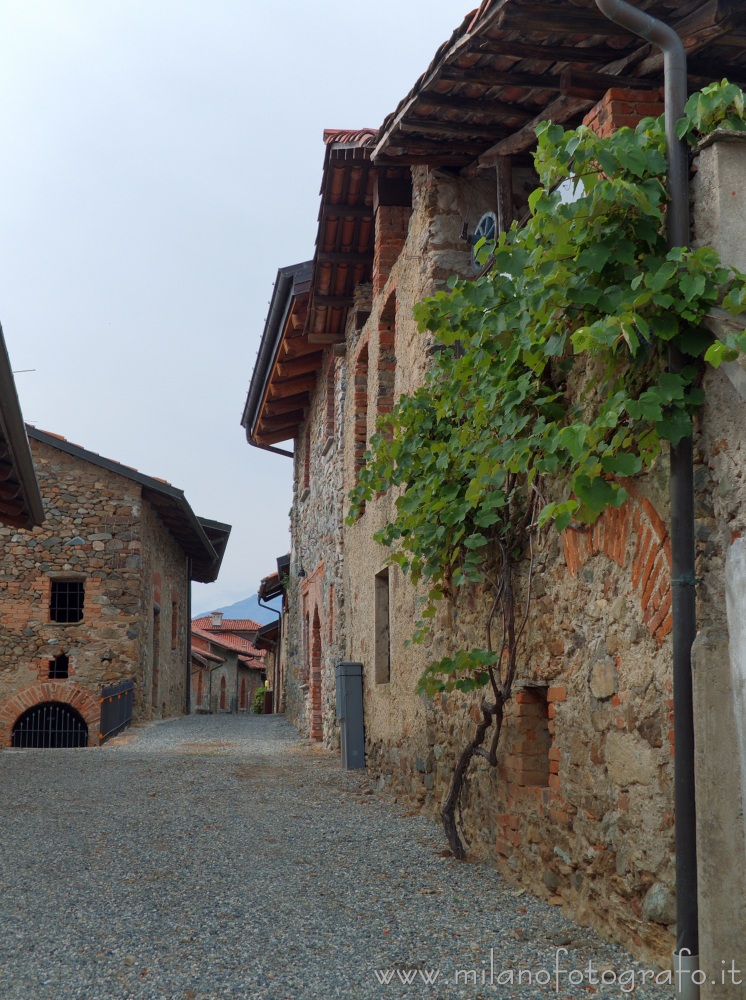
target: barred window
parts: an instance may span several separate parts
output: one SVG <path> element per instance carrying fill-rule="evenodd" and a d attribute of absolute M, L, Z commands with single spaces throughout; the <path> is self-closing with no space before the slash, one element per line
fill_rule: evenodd
<path fill-rule="evenodd" d="M 50 619 L 59 623 L 75 623 L 81 621 L 83 616 L 84 596 L 84 580 L 51 580 Z"/>

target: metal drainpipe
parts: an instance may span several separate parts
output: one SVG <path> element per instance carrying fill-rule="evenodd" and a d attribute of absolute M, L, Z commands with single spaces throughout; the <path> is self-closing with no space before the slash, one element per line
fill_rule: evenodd
<path fill-rule="evenodd" d="M 671 517 L 674 715 L 677 943 L 675 965 L 677 994 L 687 1000 L 698 1000 L 700 993 L 699 986 L 692 981 L 691 973 L 699 968 L 694 734 L 691 652 L 696 633 L 695 553 L 694 528 L 693 442 L 690 436 L 670 448 L 670 489 Z M 690 246 L 688 163 L 685 145 L 676 135 L 675 124 L 683 116 L 687 95 L 686 55 L 681 39 L 671 27 L 621 0 L 595 0 L 597 7 L 612 21 L 660 48 L 664 56 L 665 119 L 668 165 L 668 189 L 670 201 L 666 216 L 669 247 Z M 685 359 L 677 346 L 671 345 L 669 352 L 669 369 L 674 372 L 681 370 Z"/>
<path fill-rule="evenodd" d="M 273 679 L 273 686 L 279 672 L 279 656 L 280 644 L 282 633 L 282 619 L 283 615 L 282 610 L 278 611 L 274 607 L 262 602 L 261 596 L 257 595 L 257 600 L 260 607 L 261 607 L 278 615 L 278 638 L 275 644 L 275 676 Z M 273 687 L 273 710 L 276 714 L 279 710 L 279 692 Z"/>
<path fill-rule="evenodd" d="M 189 556 L 187 562 L 186 601 L 187 619 L 186 623 L 187 645 L 186 686 L 185 713 L 191 715 L 191 613 L 192 609 L 191 590 L 192 560 Z"/>

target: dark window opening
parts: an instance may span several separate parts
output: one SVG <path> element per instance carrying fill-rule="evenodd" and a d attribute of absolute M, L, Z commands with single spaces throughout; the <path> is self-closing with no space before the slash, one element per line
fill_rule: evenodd
<path fill-rule="evenodd" d="M 50 679 L 66 679 L 69 675 L 69 659 L 65 654 L 61 654 L 49 661 L 49 673 L 48 675 Z"/>
<path fill-rule="evenodd" d="M 84 580 L 51 580 L 50 619 L 59 623 L 77 623 L 82 619 L 84 602 Z"/>
<path fill-rule="evenodd" d="M 375 654 L 375 680 L 377 684 L 390 683 L 391 670 L 390 629 L 390 606 L 389 573 L 388 568 L 376 575 L 375 580 Z"/>
<path fill-rule="evenodd" d="M 14 726 L 12 736 L 12 746 L 19 748 L 67 748 L 86 747 L 88 743 L 88 727 L 81 715 L 73 708 L 63 703 L 48 702 L 34 706 L 21 715 Z"/>

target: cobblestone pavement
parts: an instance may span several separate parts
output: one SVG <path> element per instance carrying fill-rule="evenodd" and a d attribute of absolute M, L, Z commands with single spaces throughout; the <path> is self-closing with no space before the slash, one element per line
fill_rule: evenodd
<path fill-rule="evenodd" d="M 640 984 L 644 973 L 628 956 L 568 922 L 553 908 L 504 883 L 492 866 L 444 858 L 442 832 L 425 818 L 408 815 L 372 793 L 364 774 L 342 772 L 336 757 L 299 740 L 291 727 L 280 717 L 197 716 L 164 722 L 127 732 L 99 750 L 0 750 L 0 996 L 5 1000 L 107 1000 L 111 998 L 272 998 L 368 1000 L 385 997 L 480 998 L 623 997 L 631 994 L 644 1000 L 673 996 L 671 988 Z"/>

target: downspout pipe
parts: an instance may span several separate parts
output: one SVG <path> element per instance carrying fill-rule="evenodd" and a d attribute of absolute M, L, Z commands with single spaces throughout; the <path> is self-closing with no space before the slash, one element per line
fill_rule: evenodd
<path fill-rule="evenodd" d="M 697 970 L 699 949 L 698 930 L 697 865 L 693 703 L 691 650 L 696 634 L 696 614 L 693 465 L 693 441 L 691 435 L 670 448 L 670 493 L 671 515 L 674 718 L 677 941 L 675 960 L 678 995 L 693 1000 L 699 997 L 699 987 L 688 973 Z M 679 35 L 669 26 L 621 0 L 596 0 L 597 7 L 612 21 L 660 48 L 664 57 L 665 119 L 668 166 L 667 170 L 669 201 L 667 216 L 667 235 L 670 248 L 688 247 L 690 243 L 688 164 L 686 148 L 675 132 L 676 123 L 683 116 L 687 95 L 686 54 Z M 669 367 L 672 372 L 681 371 L 686 359 L 678 347 L 673 343 L 669 350 Z"/>
<path fill-rule="evenodd" d="M 186 622 L 187 646 L 185 714 L 190 716 L 191 712 L 191 655 L 192 651 L 191 634 L 192 597 L 191 593 L 192 579 L 192 559 L 188 556 L 187 565 L 186 598 Z"/>
<path fill-rule="evenodd" d="M 275 682 L 279 680 L 278 676 L 279 672 L 279 658 L 281 645 L 283 614 L 282 609 L 278 610 L 268 604 L 263 603 L 261 596 L 257 595 L 257 600 L 260 607 L 273 612 L 278 616 L 277 622 L 278 626 L 278 638 L 275 644 L 275 666 L 273 682 L 273 711 L 279 714 L 279 701 L 280 697 L 279 686 L 279 682 L 276 686 Z"/>

